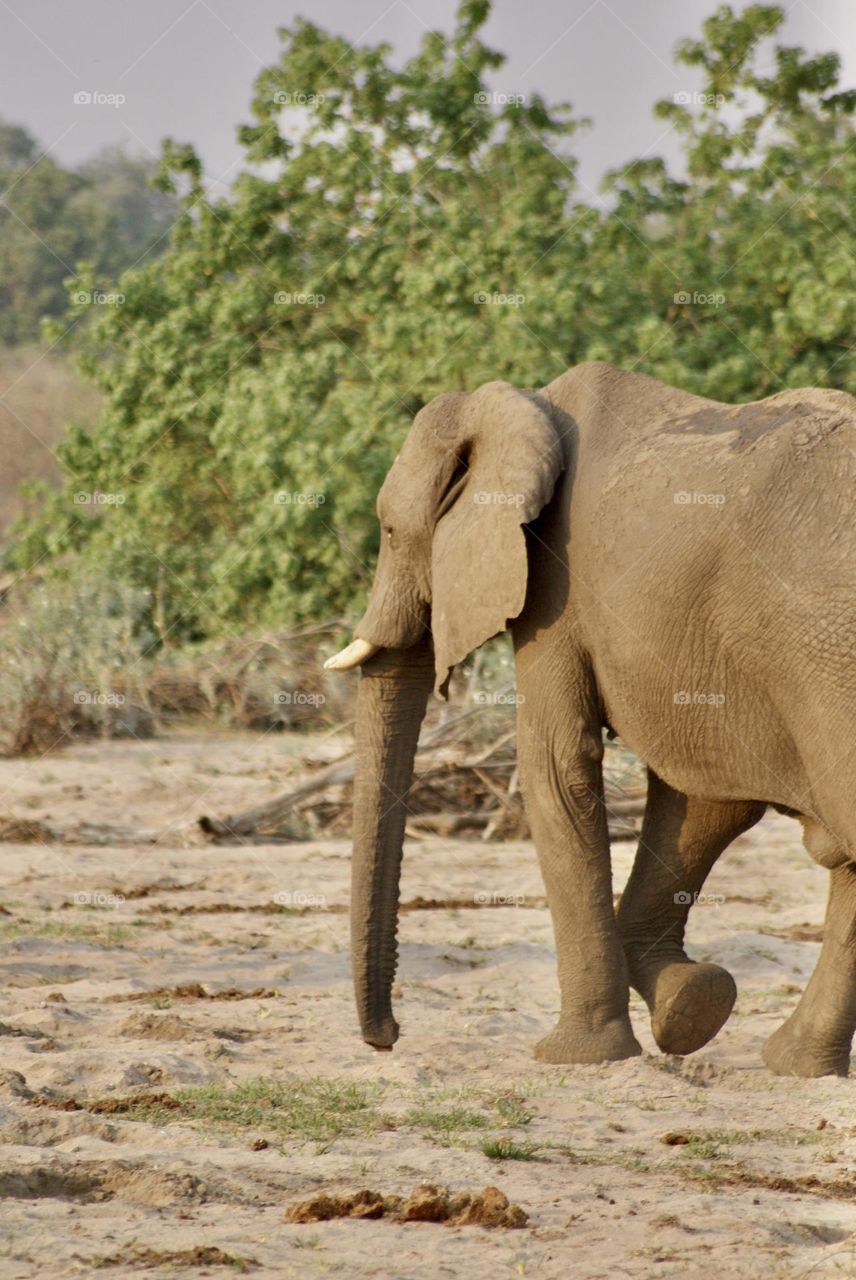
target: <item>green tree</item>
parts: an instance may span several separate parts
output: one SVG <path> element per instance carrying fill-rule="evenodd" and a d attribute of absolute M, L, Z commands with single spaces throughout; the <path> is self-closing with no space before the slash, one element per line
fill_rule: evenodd
<path fill-rule="evenodd" d="M 593 210 L 570 232 L 565 217 L 573 182 L 573 161 L 561 149 L 575 127 L 567 107 L 548 108 L 540 98 L 495 106 L 483 78 L 502 61 L 477 38 L 488 9 L 487 0 L 467 0 L 451 41 L 431 33 L 406 67 L 393 69 L 388 46 L 356 48 L 304 21 L 284 33 L 283 57 L 256 80 L 253 124 L 240 130 L 249 165 L 226 200 L 203 195 L 199 162 L 191 149 L 167 143 L 163 182 L 170 191 L 183 186 L 182 211 L 166 257 L 120 278 L 124 305 L 102 308 L 87 333 L 83 364 L 108 398 L 96 431 L 72 430 L 59 456 L 73 480 L 15 551 L 18 564 L 52 551 L 79 551 L 112 574 L 154 591 L 163 633 L 199 637 L 222 628 L 301 619 L 346 608 L 367 574 L 375 546 L 374 493 L 415 411 L 438 391 L 502 376 L 528 384 L 556 365 L 554 334 L 574 316 L 573 285 L 547 266 L 556 241 L 580 239 Z M 97 490 L 125 499 L 94 520 L 74 512 L 72 493 Z"/>
<path fill-rule="evenodd" d="M 41 152 L 35 139 L 19 126 L 0 124 L 0 343 L 13 344 L 37 338 L 43 316 L 64 316 L 68 299 L 67 280 L 74 276 L 80 259 L 87 260 L 99 274 L 110 277 L 166 248 L 165 236 L 176 215 L 175 199 L 150 185 L 158 167 L 150 161 L 133 158 L 117 148 L 108 149 L 77 170 L 67 170 Z"/>
<path fill-rule="evenodd" d="M 725 400 L 758 398 L 789 386 L 826 385 L 856 391 L 856 352 L 852 340 L 856 315 L 853 268 L 856 245 L 851 214 L 856 189 L 853 117 L 856 93 L 838 91 L 839 60 L 834 53 L 810 58 L 800 48 L 778 47 L 772 51 L 773 75 L 758 71 L 765 43 L 784 21 L 780 6 L 750 5 L 737 17 L 726 4 L 704 23 L 702 39 L 684 42 L 677 50 L 678 62 L 703 74 L 694 103 L 662 101 L 656 112 L 673 123 L 683 140 L 687 177 L 676 181 L 660 159 L 641 161 L 609 176 L 608 185 L 616 200 L 614 212 L 602 223 L 595 276 L 602 291 L 624 297 L 603 337 L 613 359 L 700 393 Z"/>
<path fill-rule="evenodd" d="M 43 315 L 62 315 L 67 305 L 66 277 L 70 276 L 74 263 L 86 250 L 86 237 L 82 225 L 63 220 L 70 200 L 83 187 L 82 178 L 61 168 L 47 155 L 38 160 L 37 144 L 24 130 L 5 125 L 0 136 L 0 191 L 0 343 L 11 343 L 37 335 Z"/>

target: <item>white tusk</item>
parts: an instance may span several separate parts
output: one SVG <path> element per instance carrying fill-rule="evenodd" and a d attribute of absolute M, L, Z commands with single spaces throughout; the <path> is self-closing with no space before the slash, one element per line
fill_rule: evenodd
<path fill-rule="evenodd" d="M 363 639 L 356 639 L 342 650 L 325 661 L 324 668 L 328 670 L 345 671 L 350 670 L 366 661 L 379 651 L 380 646 L 371 643 Z"/>

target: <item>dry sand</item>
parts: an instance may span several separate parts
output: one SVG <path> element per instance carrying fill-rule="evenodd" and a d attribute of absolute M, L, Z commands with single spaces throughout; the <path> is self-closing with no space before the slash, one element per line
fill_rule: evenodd
<path fill-rule="evenodd" d="M 760 1063 L 760 1044 L 792 1009 L 818 955 L 826 878 L 801 849 L 797 823 L 772 815 L 725 854 L 691 920 L 691 952 L 729 966 L 741 990 L 732 1020 L 710 1046 L 684 1061 L 656 1053 L 643 1007 L 634 997 L 633 1018 L 646 1052 L 640 1060 L 595 1067 L 549 1067 L 532 1060 L 531 1044 L 553 1024 L 557 992 L 550 924 L 532 846 L 412 840 L 406 849 L 403 897 L 472 903 L 404 913 L 397 1004 L 404 1035 L 393 1054 L 378 1054 L 360 1044 L 352 1008 L 347 950 L 348 847 L 341 841 L 243 848 L 133 847 L 2 846 L 0 1141 L 0 1277 L 229 1275 L 383 1277 L 823 1277 L 856 1276 L 856 1085 L 845 1080 L 777 1080 Z M 294 739 L 214 735 L 140 744 L 89 744 L 32 764 L 0 762 L 2 806 L 19 816 L 180 828 L 194 813 L 228 811 L 268 799 L 279 789 Z M 517 1231 L 378 1220 L 285 1224 L 284 1207 L 319 1192 L 405 1195 L 425 1180 L 472 1192 L 494 1184 L 530 1216 Z M 228 1105 L 234 1086 L 262 1079 L 255 1110 Z M 511 1141 L 526 1159 L 493 1160 L 481 1148 L 496 1139 Z M 632 845 L 614 847 L 617 889 L 628 874 Z M 126 1110 L 129 1098 L 164 1094 L 185 1099 L 168 1111 L 168 1099 Z M 243 998 L 203 999 L 193 983 L 212 995 L 234 987 Z M 329 1097 L 310 1083 L 333 1080 Z"/>

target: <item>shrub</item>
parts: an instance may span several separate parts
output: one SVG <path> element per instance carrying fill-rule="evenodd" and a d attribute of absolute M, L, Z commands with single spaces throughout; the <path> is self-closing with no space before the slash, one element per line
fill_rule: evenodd
<path fill-rule="evenodd" d="M 60 745 L 73 733 L 100 731 L 104 735 L 145 732 L 150 721 L 145 698 L 147 656 L 152 639 L 139 624 L 148 607 L 146 593 L 89 578 L 63 582 L 51 581 L 34 586 L 23 599 L 5 603 L 0 636 L 0 750 L 7 755 L 40 755 Z"/>

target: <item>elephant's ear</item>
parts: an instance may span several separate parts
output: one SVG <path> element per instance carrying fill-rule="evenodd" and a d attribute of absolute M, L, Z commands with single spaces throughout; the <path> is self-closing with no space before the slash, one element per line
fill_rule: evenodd
<path fill-rule="evenodd" d="M 563 465 L 561 444 L 552 417 L 549 402 L 533 393 L 521 391 L 498 380 L 473 392 L 462 409 L 456 451 L 465 470 L 459 468 L 434 532 L 432 552 L 432 630 L 435 650 L 436 692 L 445 698 L 451 668 L 486 641 L 506 629 L 507 623 L 523 610 L 527 584 L 527 550 L 523 525 L 535 519 L 550 498 Z"/>

